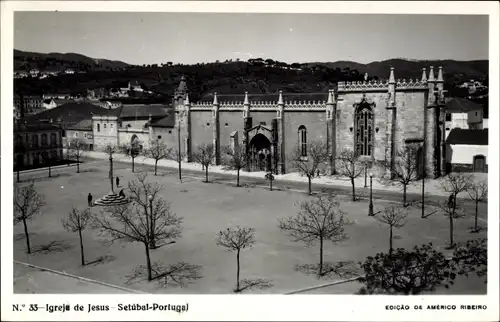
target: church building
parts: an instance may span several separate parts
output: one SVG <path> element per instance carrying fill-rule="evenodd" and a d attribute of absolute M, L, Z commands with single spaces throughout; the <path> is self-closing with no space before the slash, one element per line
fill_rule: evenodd
<path fill-rule="evenodd" d="M 379 177 L 385 173 L 377 164 L 381 161 L 394 161 L 397 151 L 410 143 L 419 145 L 420 171 L 425 161 L 425 174 L 429 177 L 439 177 L 445 173 L 444 89 L 443 70 L 439 67 L 436 78 L 432 65 L 428 74 L 424 68 L 420 80 L 396 80 L 394 68 L 390 69 L 388 81 L 372 81 L 352 82 L 339 82 L 337 88 L 326 93 L 309 93 L 303 94 L 278 92 L 274 94 L 261 94 L 225 95 L 215 93 L 204 97 L 197 102 L 190 102 L 186 80 L 182 78 L 174 97 L 175 120 L 170 119 L 166 126 L 150 124 L 153 138 L 161 138 L 174 148 L 179 140 L 186 161 L 191 161 L 193 154 L 200 144 L 213 144 L 215 151 L 215 164 L 220 164 L 224 146 L 243 148 L 249 155 L 251 160 L 250 171 L 271 171 L 282 174 L 296 171 L 290 156 L 298 149 L 303 158 L 307 158 L 307 143 L 319 140 L 324 142 L 328 148 L 329 160 L 323 167 L 328 174 L 337 173 L 337 158 L 344 149 L 355 151 L 360 156 L 359 160 L 365 164 Z M 162 135 L 166 130 L 170 135 Z"/>

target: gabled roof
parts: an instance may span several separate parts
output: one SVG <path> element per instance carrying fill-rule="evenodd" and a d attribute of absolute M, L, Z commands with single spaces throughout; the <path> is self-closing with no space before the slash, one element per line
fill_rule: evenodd
<path fill-rule="evenodd" d="M 108 113 L 108 110 L 96 105 L 82 101 L 73 102 L 67 103 L 31 116 L 26 117 L 24 120 L 30 124 L 41 122 L 42 120 L 46 120 L 69 125 L 74 125 L 86 119 L 91 119 L 93 115 L 99 115 L 104 113 Z"/>
<path fill-rule="evenodd" d="M 33 124 L 17 122 L 15 123 L 14 124 L 14 133 L 25 132 L 31 132 L 48 131 L 61 130 L 61 127 L 57 125 L 49 123 L 37 123 Z"/>
<path fill-rule="evenodd" d="M 467 129 L 453 128 L 450 132 L 447 138 L 446 143 L 452 145 L 488 145 L 488 129 L 477 130 L 473 129 Z"/>
<path fill-rule="evenodd" d="M 316 93 L 287 93 L 283 92 L 282 94 L 284 102 L 292 102 L 315 101 L 328 101 L 328 92 Z M 254 102 L 277 102 L 279 98 L 279 93 L 265 94 L 254 94 L 248 93 L 248 98 L 251 105 L 253 101 Z M 218 102 L 243 102 L 246 94 L 237 94 L 231 95 L 221 94 L 217 94 Z M 212 93 L 203 96 L 199 101 L 206 102 L 212 102 L 214 96 Z"/>
<path fill-rule="evenodd" d="M 169 128 L 173 128 L 175 125 L 175 112 L 172 110 L 168 110 L 167 115 L 157 120 L 152 122 L 151 125 L 153 127 Z"/>
<path fill-rule="evenodd" d="M 160 104 L 149 105 L 137 104 L 132 105 L 123 105 L 121 108 L 120 117 L 122 118 L 129 119 L 133 118 L 148 119 L 151 114 L 151 118 L 161 118 L 167 116 L 168 111 L 171 109 L 168 105 Z"/>
<path fill-rule="evenodd" d="M 455 97 L 450 99 L 446 101 L 446 106 L 445 108 L 447 113 L 466 113 L 470 111 L 482 110 L 483 108 L 482 106 L 474 102 L 467 99 Z"/>
<path fill-rule="evenodd" d="M 68 129 L 73 130 L 92 130 L 92 119 L 84 119 L 84 120 L 78 123 L 73 126 L 68 127 Z"/>

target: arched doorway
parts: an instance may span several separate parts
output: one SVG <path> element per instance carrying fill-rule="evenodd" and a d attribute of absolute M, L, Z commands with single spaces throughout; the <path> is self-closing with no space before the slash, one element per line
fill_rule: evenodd
<path fill-rule="evenodd" d="M 255 171 L 271 171 L 271 159 L 272 161 L 271 152 L 271 144 L 268 138 L 264 134 L 259 133 L 254 136 L 251 140 L 249 145 L 250 151 L 250 168 Z"/>
<path fill-rule="evenodd" d="M 486 165 L 486 160 L 484 155 L 475 155 L 473 158 L 473 171 L 476 172 L 487 172 L 485 171 Z"/>
<path fill-rule="evenodd" d="M 133 150 L 130 152 L 136 155 L 137 155 L 141 152 L 143 147 L 136 134 L 132 135 L 129 147 Z"/>

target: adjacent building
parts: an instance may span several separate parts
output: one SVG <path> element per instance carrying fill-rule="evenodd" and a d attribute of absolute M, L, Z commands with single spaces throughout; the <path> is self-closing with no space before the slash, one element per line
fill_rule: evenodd
<path fill-rule="evenodd" d="M 447 138 L 450 132 L 453 128 L 467 129 L 483 129 L 484 123 L 484 107 L 465 98 L 450 98 L 446 100 L 445 111 L 445 118 L 446 136 Z"/>
<path fill-rule="evenodd" d="M 446 141 L 447 147 L 447 162 L 449 171 L 456 172 L 488 172 L 488 129 L 477 130 L 473 129 L 467 129 L 453 128 L 449 134 Z"/>

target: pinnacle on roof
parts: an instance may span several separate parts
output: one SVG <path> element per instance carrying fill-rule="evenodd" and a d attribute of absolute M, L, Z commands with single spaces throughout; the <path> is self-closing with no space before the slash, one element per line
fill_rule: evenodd
<path fill-rule="evenodd" d="M 434 68 L 433 66 L 430 66 L 429 76 L 428 78 L 428 82 L 433 82 L 435 81 Z"/>
<path fill-rule="evenodd" d="M 217 94 L 217 92 L 214 93 L 213 105 L 218 105 Z"/>
<path fill-rule="evenodd" d="M 278 104 L 282 105 L 284 104 L 283 99 L 282 92 L 280 89 L 279 94 Z"/>
<path fill-rule="evenodd" d="M 334 95 L 334 91 L 333 90 L 329 90 L 328 101 L 327 100 L 327 105 L 333 105 L 335 101 Z"/>
<path fill-rule="evenodd" d="M 421 80 L 422 82 L 426 82 L 427 81 L 426 68 L 423 68 L 422 71 L 422 76 Z"/>
<path fill-rule="evenodd" d="M 248 93 L 249 92 L 245 91 L 244 104 L 245 105 L 249 105 Z"/>
<path fill-rule="evenodd" d="M 186 93 L 185 105 L 189 105 L 190 104 L 189 99 L 188 93 L 187 95 Z"/>
<path fill-rule="evenodd" d="M 442 66 L 439 66 L 438 69 L 438 76 L 436 81 L 438 82 L 442 82 L 444 81 L 443 76 L 443 70 Z"/>
<path fill-rule="evenodd" d="M 181 78 L 179 85 L 177 89 L 177 91 L 182 92 L 183 92 L 187 91 L 187 87 L 186 80 L 185 76 L 183 75 Z"/>
<path fill-rule="evenodd" d="M 390 70 L 389 83 L 395 83 L 394 68 L 395 67 L 391 67 Z"/>

